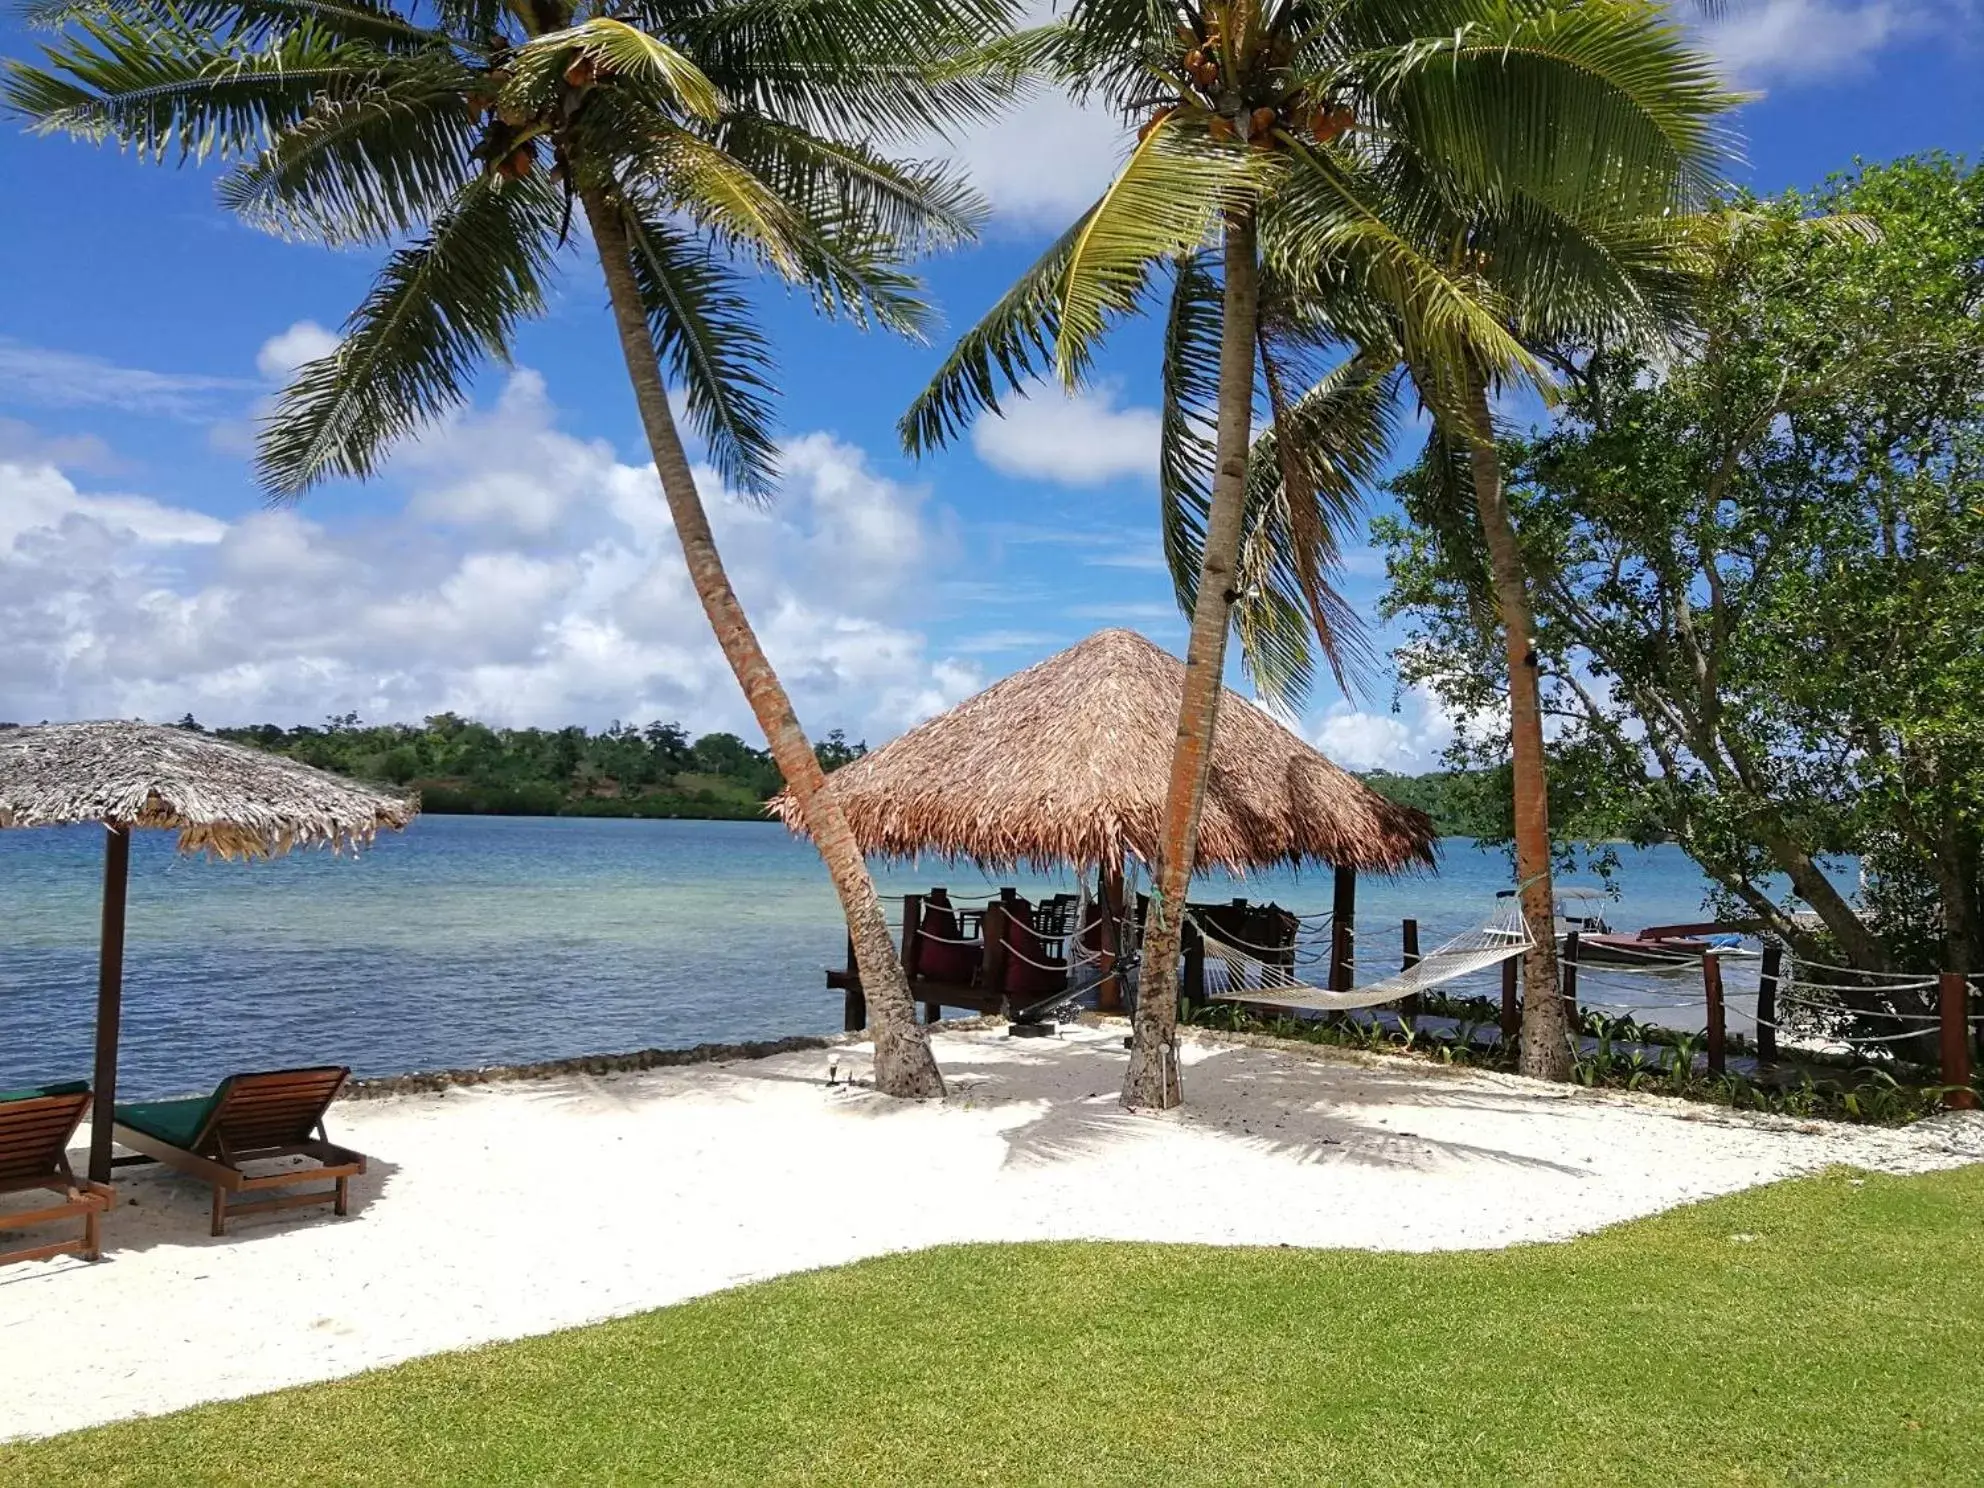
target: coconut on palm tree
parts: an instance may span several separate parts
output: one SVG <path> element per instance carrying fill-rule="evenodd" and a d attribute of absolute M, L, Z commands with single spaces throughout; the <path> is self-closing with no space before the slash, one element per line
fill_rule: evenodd
<path fill-rule="evenodd" d="M 1540 380 L 1543 368 L 1519 335 L 1494 279 L 1436 239 L 1437 223 L 1520 202 L 1544 239 L 1554 216 L 1645 222 L 1686 196 L 1686 163 L 1704 156 L 1723 94 L 1652 6 L 1615 0 L 1217 0 L 1176 8 L 1140 0 L 1075 0 L 1062 24 L 1036 33 L 1035 56 L 1080 95 L 1104 98 L 1139 128 L 1126 162 L 1104 192 L 962 340 L 902 423 L 911 450 L 934 446 L 1044 373 L 1078 386 L 1110 324 L 1142 307 L 1161 268 L 1171 267 L 1164 467 L 1174 560 L 1183 556 L 1191 625 L 1183 696 L 1124 1102 L 1166 1108 L 1181 1099 L 1175 1044 L 1177 953 L 1229 632 L 1238 627 L 1261 677 L 1301 680 L 1295 630 L 1312 630 L 1335 665 L 1345 610 L 1326 585 L 1334 538 L 1379 428 L 1370 420 L 1389 367 L 1474 368 L 1478 379 Z M 1305 409 L 1290 396 L 1289 345 L 1377 348 L 1334 372 Z M 1279 504 L 1248 513 L 1254 410 L 1262 402 L 1277 416 L 1271 473 L 1253 465 L 1252 483 Z M 1249 578 L 1279 562 L 1291 583 L 1275 591 Z M 1427 377 L 1420 390 L 1449 404 L 1449 380 Z M 1360 313 L 1333 321 L 1314 307 L 1332 302 Z M 1547 901 L 1539 940 L 1551 940 Z"/>
<path fill-rule="evenodd" d="M 260 433 L 259 472 L 272 497 L 292 500 L 329 476 L 368 477 L 392 445 L 464 400 L 479 366 L 507 359 L 517 324 L 542 312 L 555 261 L 581 217 L 597 256 L 644 431 L 696 592 L 828 867 L 845 911 L 875 1026 L 877 1086 L 900 1096 L 942 1094 L 942 1080 L 921 1030 L 874 886 L 785 693 L 727 579 L 667 392 L 671 379 L 716 471 L 744 497 L 768 498 L 777 481 L 771 350 L 747 307 L 748 275 L 764 270 L 809 292 L 820 310 L 914 334 L 927 314 L 904 260 L 970 235 L 976 203 L 955 178 L 884 154 L 888 139 L 971 120 L 995 105 L 1004 89 L 979 49 L 1007 25 L 1007 0 L 629 0 L 610 6 L 557 0 L 44 0 L 29 16 L 58 31 L 36 64 L 8 63 L 5 98 L 38 129 L 131 148 L 140 158 L 232 161 L 220 198 L 246 221 L 288 237 L 389 249 L 371 292 L 346 322 L 336 351 L 301 368 Z"/>

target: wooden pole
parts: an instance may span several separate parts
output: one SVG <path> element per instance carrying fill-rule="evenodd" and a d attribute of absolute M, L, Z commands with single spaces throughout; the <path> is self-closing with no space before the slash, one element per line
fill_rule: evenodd
<path fill-rule="evenodd" d="M 1182 928 L 1183 950 L 1183 974 L 1180 984 L 1180 1020 L 1188 1020 L 1196 1009 L 1204 1003 L 1206 995 L 1204 938 L 1189 919 Z"/>
<path fill-rule="evenodd" d="M 1121 917 L 1123 913 L 1123 877 L 1120 863 L 1102 869 L 1099 876 L 1099 898 L 1102 914 L 1098 964 L 1102 979 L 1097 986 L 1097 1006 L 1099 1011 L 1112 1013 L 1121 1011 L 1123 1004 L 1121 983 L 1116 973 L 1121 947 Z"/>
<path fill-rule="evenodd" d="M 107 830 L 101 914 L 99 976 L 95 1054 L 92 1094 L 93 1112 L 88 1175 L 93 1182 L 108 1183 L 112 1170 L 112 1141 L 120 1024 L 130 844 L 130 827 L 122 824 L 109 824 Z"/>
<path fill-rule="evenodd" d="M 905 894 L 904 899 L 900 957 L 906 979 L 913 985 L 917 975 L 917 965 L 920 958 L 920 931 L 924 896 L 917 894 Z"/>
<path fill-rule="evenodd" d="M 1944 1104 L 1951 1109 L 1978 1109 L 1978 1093 L 1972 1088 L 1969 1031 L 1969 995 L 1968 978 L 1964 973 L 1944 971 L 1939 977 L 1942 1081 L 1945 1087 Z"/>
<path fill-rule="evenodd" d="M 1707 1029 L 1706 1048 L 1708 1073 L 1716 1075 L 1724 1073 L 1726 1068 L 1726 1017 L 1722 976 L 1719 955 L 1709 950 L 1702 958 L 1704 987 L 1707 1009 Z"/>
<path fill-rule="evenodd" d="M 1779 942 L 1771 941 L 1765 945 L 1759 978 L 1756 1019 L 1756 1044 L 1758 1061 L 1763 1065 L 1774 1065 L 1778 1059 L 1777 1040 L 1777 997 L 1782 974 L 1783 948 Z"/>
<path fill-rule="evenodd" d="M 1518 991 L 1522 957 L 1518 955 L 1506 958 L 1502 963 L 1501 1012 L 1501 1030 L 1505 1043 L 1512 1047 L 1520 1032 L 1520 1012 Z"/>
<path fill-rule="evenodd" d="M 844 989 L 844 1031 L 857 1032 L 865 1028 L 867 1019 L 865 995 L 860 983 L 853 936 L 850 931 L 847 944 L 847 982 Z"/>
<path fill-rule="evenodd" d="M 924 940 L 921 926 L 923 917 L 919 909 L 916 919 L 916 935 L 913 946 L 906 943 L 903 960 L 905 976 L 913 988 L 918 977 Z M 949 909 L 947 888 L 935 885 L 926 895 L 926 902 L 941 909 Z M 923 1006 L 925 1024 L 939 1022 L 942 1017 L 942 1003 L 926 1001 Z M 954 913 L 950 916 L 954 936 L 957 928 L 956 917 Z M 906 920 L 909 903 L 906 897 Z"/>
<path fill-rule="evenodd" d="M 1008 903 L 1014 896 L 1014 891 L 1002 888 L 1000 899 L 987 904 L 982 920 L 981 936 L 984 942 L 983 967 L 984 989 L 994 1008 L 1001 1008 L 1005 991 L 1007 959 L 1006 930 L 1009 914 Z"/>
<path fill-rule="evenodd" d="M 1337 992 L 1350 991 L 1354 978 L 1354 933 L 1356 902 L 1356 869 L 1339 865 L 1334 872 L 1332 919 L 1332 950 L 1329 983 L 1329 990 Z"/>
<path fill-rule="evenodd" d="M 1574 1041 L 1580 1037 L 1581 1030 L 1578 994 L 1579 933 L 1573 930 L 1566 936 L 1560 960 L 1561 993 L 1568 1032 Z"/>
<path fill-rule="evenodd" d="M 1402 970 L 1408 971 L 1418 963 L 1420 959 L 1418 924 L 1416 918 L 1405 918 L 1402 923 Z M 1420 1014 L 1419 996 L 1415 993 L 1399 1000 L 1398 1012 L 1401 1017 L 1415 1018 Z"/>

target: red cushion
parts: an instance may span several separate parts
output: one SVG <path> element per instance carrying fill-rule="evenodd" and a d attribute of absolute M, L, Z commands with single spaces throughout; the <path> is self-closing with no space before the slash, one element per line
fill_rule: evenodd
<path fill-rule="evenodd" d="M 1049 961 L 1048 948 L 1031 926 L 1031 907 L 1027 900 L 1020 899 L 1006 902 L 1005 932 L 1007 949 L 1003 992 L 1017 996 L 1035 998 L 1066 989 L 1067 972 L 1061 966 L 1051 969 L 1035 964 Z"/>
<path fill-rule="evenodd" d="M 934 904 L 926 904 L 920 924 L 921 935 L 917 955 L 917 973 L 920 977 L 949 984 L 969 985 L 982 959 L 982 944 L 959 944 L 960 930 L 955 914 L 949 908 Z"/>

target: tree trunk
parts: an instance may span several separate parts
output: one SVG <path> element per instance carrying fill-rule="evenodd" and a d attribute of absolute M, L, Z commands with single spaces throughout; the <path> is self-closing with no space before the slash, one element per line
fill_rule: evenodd
<path fill-rule="evenodd" d="M 1475 376 L 1469 388 L 1469 412 L 1475 425 L 1468 443 L 1477 506 L 1490 561 L 1493 588 L 1504 635 L 1509 681 L 1516 872 L 1524 918 L 1534 945 L 1523 958 L 1524 992 L 1518 1071 L 1535 1078 L 1568 1080 L 1572 1064 L 1571 1032 L 1559 990 L 1551 845 L 1539 682 L 1527 581 L 1513 524 L 1503 494 L 1502 477 L 1485 380 Z"/>
<path fill-rule="evenodd" d="M 916 1022 L 911 992 L 895 949 L 892 934 L 861 852 L 839 805 L 821 792 L 826 776 L 729 582 L 671 412 L 631 263 L 629 240 L 617 206 L 595 187 L 582 193 L 583 204 L 601 260 L 616 325 L 648 442 L 692 582 L 720 645 L 766 737 L 784 779 L 804 811 L 807 828 L 830 873 L 848 923 L 874 1037 L 876 1086 L 887 1094 L 909 1098 L 942 1097 L 945 1087 L 923 1030 Z"/>
<path fill-rule="evenodd" d="M 1121 1101 L 1130 1108 L 1169 1109 L 1183 1100 L 1177 1055 L 1178 966 L 1185 905 L 1194 866 L 1195 843 L 1211 763 L 1243 522 L 1253 394 L 1259 294 L 1254 223 L 1250 217 L 1228 219 L 1225 232 L 1222 341 L 1214 474 L 1200 574 L 1187 651 L 1183 696 L 1167 791 L 1164 833 L 1142 956 L 1130 1061 Z"/>

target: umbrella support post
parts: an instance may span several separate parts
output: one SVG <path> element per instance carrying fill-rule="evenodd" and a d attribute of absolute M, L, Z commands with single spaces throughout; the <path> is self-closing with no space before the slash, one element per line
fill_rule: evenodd
<path fill-rule="evenodd" d="M 114 1119 L 131 828 L 125 824 L 107 825 L 102 906 L 99 977 L 89 1172 L 91 1182 L 108 1183 L 112 1169 L 112 1131 Z"/>

